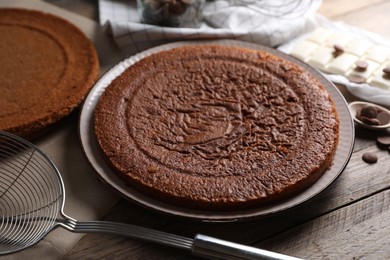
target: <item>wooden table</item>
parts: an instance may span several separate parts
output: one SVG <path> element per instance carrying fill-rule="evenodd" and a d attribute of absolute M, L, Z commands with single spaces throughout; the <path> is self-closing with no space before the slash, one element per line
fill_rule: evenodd
<path fill-rule="evenodd" d="M 377 134 L 357 127 L 356 132 L 356 141 L 351 160 L 342 174 L 332 185 L 312 200 L 286 212 L 251 221 L 230 223 L 206 223 L 159 214 L 137 206 L 125 200 L 121 200 L 103 219 L 108 220 L 129 223 L 172 233 L 192 238 L 199 233 L 307 259 L 390 259 L 390 153 L 378 147 L 375 140 Z M 171 248 L 112 235 L 90 234 L 84 236 L 76 246 L 65 255 L 69 259 L 187 259 L 192 258 L 187 252 Z M 376 32 L 390 38 L 390 29 L 389 25 L 390 2 L 383 0 L 367 0 L 351 1 L 325 0 L 319 12 L 330 19 L 343 20 L 349 24 Z M 97 19 L 96 2 L 84 0 L 76 5 L 84 4 L 86 8 L 75 8 L 71 1 L 51 1 L 73 11 Z M 379 162 L 371 165 L 364 162 L 361 158 L 364 152 L 375 152 L 379 157 Z M 348 101 L 355 100 L 343 87 L 339 86 Z"/>

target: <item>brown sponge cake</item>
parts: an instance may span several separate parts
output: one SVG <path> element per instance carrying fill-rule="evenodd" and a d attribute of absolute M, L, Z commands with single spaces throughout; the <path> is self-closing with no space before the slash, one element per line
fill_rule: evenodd
<path fill-rule="evenodd" d="M 155 54 L 141 60 L 124 72 L 109 85 L 99 100 L 95 113 L 95 132 L 102 151 L 108 162 L 129 185 L 157 199 L 177 205 L 200 209 L 233 209 L 254 207 L 285 198 L 308 187 L 320 178 L 331 165 L 338 141 L 339 122 L 332 99 L 322 85 L 304 69 L 295 64 L 264 51 L 215 45 L 201 45 L 180 47 Z"/>
<path fill-rule="evenodd" d="M 70 113 L 73 109 L 79 105 L 92 86 L 99 75 L 99 63 L 95 48 L 89 39 L 75 26 L 63 19 L 49 14 L 31 10 L 0 8 L 0 55 L 1 59 L 0 74 L 0 87 L 1 91 L 0 104 L 0 130 L 8 131 L 22 136 L 31 138 L 38 135 L 47 127 Z"/>

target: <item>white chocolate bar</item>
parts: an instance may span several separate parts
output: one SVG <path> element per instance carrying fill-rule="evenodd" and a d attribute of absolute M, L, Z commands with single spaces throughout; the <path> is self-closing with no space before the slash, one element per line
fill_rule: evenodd
<path fill-rule="evenodd" d="M 380 64 L 376 62 L 369 60 L 365 60 L 365 63 L 366 61 L 368 65 L 367 69 L 366 69 L 362 71 L 357 70 L 356 65 L 353 65 L 353 66 L 352 70 L 348 73 L 347 73 L 349 77 L 349 75 L 358 76 L 362 77 L 367 80 L 371 77 L 372 73 L 377 70 L 380 66 Z"/>
<path fill-rule="evenodd" d="M 375 46 L 369 50 L 366 58 L 377 62 L 379 63 L 383 63 L 384 62 L 389 58 L 390 58 L 390 48 L 387 48 L 383 46 Z"/>
<path fill-rule="evenodd" d="M 331 64 L 330 62 L 327 72 L 328 71 L 333 74 L 343 74 L 348 71 L 350 70 L 356 61 L 358 61 L 358 57 L 354 55 L 347 53 L 343 53 L 332 60 Z"/>
<path fill-rule="evenodd" d="M 390 48 L 382 45 L 376 44 L 366 40 L 359 39 L 351 35 L 342 33 L 325 28 L 319 27 L 311 33 L 289 53 L 299 59 L 308 63 L 314 67 L 327 73 L 341 75 L 345 76 L 351 80 L 356 77 L 368 83 L 373 87 L 378 87 L 383 89 L 390 90 L 390 76 L 388 70 L 390 70 Z M 368 64 L 367 68 L 357 68 L 356 63 L 363 61 Z"/>
<path fill-rule="evenodd" d="M 310 56 L 314 50 L 318 49 L 318 48 L 320 45 L 316 43 L 309 41 L 304 41 L 300 43 L 290 54 L 300 59 L 301 60 L 307 61 L 307 60 Z"/>
<path fill-rule="evenodd" d="M 383 89 L 388 90 L 390 91 L 390 77 L 383 72 L 383 70 L 386 66 L 390 66 L 390 61 L 389 61 L 379 68 L 374 74 L 374 75 L 369 82 L 370 85 L 379 87 Z"/>
<path fill-rule="evenodd" d="M 313 66 L 321 70 L 326 71 L 327 65 L 333 58 L 334 49 L 329 47 L 323 46 L 313 52 L 311 56 L 308 60 L 308 63 Z"/>
<path fill-rule="evenodd" d="M 320 44 L 325 42 L 330 35 L 331 37 L 332 32 L 331 30 L 324 28 L 320 27 L 315 30 L 308 36 L 307 40 L 318 43 Z"/>
<path fill-rule="evenodd" d="M 360 57 L 361 56 L 362 56 L 371 48 L 369 47 L 373 47 L 373 44 L 367 41 L 362 40 L 358 39 L 355 39 L 348 43 L 348 44 L 345 51 Z"/>
<path fill-rule="evenodd" d="M 349 42 L 351 42 L 353 39 L 353 37 L 349 35 L 338 33 L 333 33 L 327 38 L 326 43 L 329 46 L 333 48 L 334 45 L 336 44 L 345 48 Z"/>

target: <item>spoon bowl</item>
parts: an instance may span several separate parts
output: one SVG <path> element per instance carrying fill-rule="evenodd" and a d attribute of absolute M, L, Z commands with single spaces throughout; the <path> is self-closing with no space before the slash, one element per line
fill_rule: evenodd
<path fill-rule="evenodd" d="M 388 128 L 390 128 L 390 110 L 386 109 L 387 108 L 372 103 L 360 101 L 354 101 L 356 102 L 352 102 L 348 105 L 351 114 L 355 123 L 358 125 L 371 130 L 384 130 Z M 388 120 L 377 125 L 364 122 L 360 117 L 359 119 L 359 115 L 362 109 L 367 107 L 371 107 L 374 108 L 378 111 L 385 113 L 387 113 L 389 120 Z"/>

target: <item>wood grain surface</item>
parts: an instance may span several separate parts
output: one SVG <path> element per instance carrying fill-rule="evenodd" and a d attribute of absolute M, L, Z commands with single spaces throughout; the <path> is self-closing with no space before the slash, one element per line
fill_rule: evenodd
<path fill-rule="evenodd" d="M 116 221 L 138 225 L 189 237 L 193 237 L 199 233 L 254 246 L 302 258 L 313 259 L 390 259 L 390 153 L 376 145 L 376 136 L 383 133 L 374 132 L 356 127 L 356 141 L 352 157 L 344 172 L 330 187 L 313 199 L 291 210 L 259 219 L 244 222 L 224 223 L 208 223 L 184 219 L 156 213 L 122 200 L 105 216 L 104 220 Z M 66 259 L 188 259 L 195 258 L 187 252 L 149 243 L 112 235 L 88 234 L 66 255 Z M 371 1 L 367 0 L 348 1 L 324 0 L 319 12 L 331 20 L 342 20 L 348 24 L 378 33 L 390 39 L 390 29 L 389 25 L 390 1 L 380 0 Z M 380 160 L 375 164 L 367 164 L 361 158 L 364 152 L 375 152 Z M 357 100 L 341 86 L 338 86 L 348 101 Z M 390 134 L 389 130 L 384 134 Z"/>

